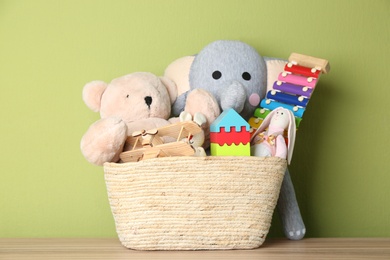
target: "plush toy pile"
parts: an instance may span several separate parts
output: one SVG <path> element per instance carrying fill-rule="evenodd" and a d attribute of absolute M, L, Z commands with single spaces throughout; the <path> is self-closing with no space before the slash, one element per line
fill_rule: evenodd
<path fill-rule="evenodd" d="M 96 112 L 100 112 L 101 119 L 92 124 L 82 138 L 81 143 L 81 150 L 85 158 L 90 162 L 97 165 L 102 165 L 106 162 L 120 162 L 120 154 L 134 149 L 135 144 L 130 142 L 131 137 L 150 135 L 144 145 L 151 146 L 153 142 L 153 135 L 157 132 L 148 130 L 161 128 L 178 122 L 191 120 L 197 118 L 196 122 L 203 130 L 201 141 L 197 146 L 203 143 L 203 148 L 207 149 L 210 143 L 209 136 L 211 123 L 224 111 L 232 108 L 246 120 L 250 118 L 265 96 L 266 92 L 277 78 L 279 72 L 283 70 L 286 61 L 274 58 L 267 58 L 260 55 L 254 48 L 247 44 L 239 41 L 220 40 L 211 43 L 203 48 L 197 55 L 179 58 L 168 65 L 163 76 L 159 76 L 146 72 L 135 72 L 115 79 L 108 83 L 100 81 L 93 81 L 85 85 L 83 92 L 83 100 L 90 109 Z M 286 236 L 291 239 L 302 239 L 306 231 L 300 214 L 293 187 L 288 171 L 286 171 L 281 190 L 278 207 Z M 283 140 L 277 137 L 274 142 L 278 142 L 283 149 L 272 152 L 272 147 L 266 146 L 255 139 L 253 150 L 255 155 L 267 155 L 278 156 L 291 159 Z M 273 119 L 269 118 L 267 127 L 270 135 L 281 134 L 291 120 L 287 112 L 282 116 L 282 111 L 274 111 L 279 114 Z M 161 141 L 156 138 L 159 142 L 173 142 L 172 138 L 163 136 Z M 196 140 L 195 136 L 188 135 L 186 141 Z M 279 119 L 279 124 L 275 123 Z"/>
<path fill-rule="evenodd" d="M 85 158 L 90 162 L 97 165 L 102 165 L 106 162 L 118 162 L 120 153 L 127 149 L 126 143 L 127 137 L 135 131 L 143 129 L 148 129 L 157 128 L 168 124 L 171 112 L 171 105 L 177 97 L 177 91 L 174 82 L 166 78 L 157 76 L 146 72 L 137 72 L 114 79 L 109 84 L 101 81 L 94 81 L 86 84 L 83 90 L 83 100 L 90 109 L 96 112 L 100 112 L 101 119 L 92 124 L 82 138 L 81 143 L 81 150 Z"/>

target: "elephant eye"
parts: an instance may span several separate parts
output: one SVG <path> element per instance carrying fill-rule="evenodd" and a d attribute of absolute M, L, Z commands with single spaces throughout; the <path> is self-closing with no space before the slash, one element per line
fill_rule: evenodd
<path fill-rule="evenodd" d="M 222 77 L 222 73 L 219 71 L 217 70 L 212 73 L 212 77 L 216 80 L 220 79 Z"/>
<path fill-rule="evenodd" d="M 245 71 L 242 75 L 242 77 L 244 80 L 248 81 L 252 78 L 251 77 L 250 73 L 246 72 Z"/>

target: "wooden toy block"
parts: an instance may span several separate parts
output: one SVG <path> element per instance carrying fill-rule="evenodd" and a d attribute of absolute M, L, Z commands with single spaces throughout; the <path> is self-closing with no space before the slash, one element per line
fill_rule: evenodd
<path fill-rule="evenodd" d="M 268 91 L 266 95 L 266 98 L 274 100 L 280 102 L 284 103 L 298 106 L 302 107 L 306 107 L 308 103 L 309 99 L 305 98 L 306 97 L 300 96 L 292 95 L 281 92 L 274 90 L 270 90 L 272 91 Z"/>
<path fill-rule="evenodd" d="M 230 146 L 226 144 L 221 146 L 221 145 L 215 143 L 211 143 L 210 146 L 211 155 L 214 156 L 250 156 L 250 143 L 244 144 L 235 145 L 235 144 L 230 145 Z"/>
<path fill-rule="evenodd" d="M 254 116 L 260 118 L 264 119 L 271 111 L 263 108 L 257 108 L 254 113 Z"/>
<path fill-rule="evenodd" d="M 229 145 L 233 144 L 238 145 L 241 143 L 246 144 L 250 142 L 250 132 L 246 130 L 246 126 L 242 126 L 240 131 L 236 132 L 235 127 L 230 127 L 232 128 L 228 130 L 230 131 L 225 131 L 225 128 L 223 127 L 220 128 L 220 132 L 210 132 L 210 142 L 213 143 L 219 143 L 217 144 L 222 145 L 226 144 Z"/>
<path fill-rule="evenodd" d="M 285 65 L 284 70 L 291 73 L 300 75 L 308 77 L 312 77 L 319 78 L 319 77 L 321 73 L 321 69 L 313 68 L 306 67 L 295 64 L 294 64 L 291 62 L 290 62 Z"/>
<path fill-rule="evenodd" d="M 328 61 L 327 60 L 314 57 L 306 55 L 296 53 L 292 53 L 289 58 L 288 61 L 294 64 L 298 64 L 306 67 L 319 69 L 325 74 L 329 72 L 330 70 L 330 65 Z"/>
<path fill-rule="evenodd" d="M 314 89 L 305 86 L 301 86 L 285 82 L 279 81 L 275 81 L 273 85 L 273 89 L 276 90 L 283 91 L 281 92 L 293 94 L 310 98 L 311 95 L 314 90 Z"/>
<path fill-rule="evenodd" d="M 317 82 L 317 79 L 313 77 L 306 77 L 293 74 L 292 74 L 288 72 L 283 72 L 279 74 L 278 79 L 280 81 L 282 81 L 290 83 L 297 85 L 304 86 L 312 88 L 314 88 Z"/>
<path fill-rule="evenodd" d="M 296 106 L 291 106 L 293 105 L 286 104 L 272 100 L 268 99 L 263 99 L 261 102 L 261 107 L 271 110 L 273 110 L 279 107 L 282 107 L 291 110 L 296 117 L 300 117 L 302 118 L 305 108 L 300 107 Z"/>
<path fill-rule="evenodd" d="M 244 119 L 233 109 L 229 109 L 225 111 L 211 124 L 210 129 L 211 155 L 229 155 L 233 156 L 238 155 L 250 155 L 250 130 L 250 126 L 248 122 Z M 249 147 L 244 149 L 243 147 L 248 147 Z"/>
<path fill-rule="evenodd" d="M 234 127 L 236 132 L 240 132 L 243 125 L 247 129 L 245 130 L 249 132 L 250 128 L 249 124 L 233 109 L 229 109 L 224 111 L 223 111 L 217 119 L 211 124 L 210 128 L 210 132 L 220 132 L 221 127 L 224 127 L 229 132 L 231 128 L 232 130 Z"/>

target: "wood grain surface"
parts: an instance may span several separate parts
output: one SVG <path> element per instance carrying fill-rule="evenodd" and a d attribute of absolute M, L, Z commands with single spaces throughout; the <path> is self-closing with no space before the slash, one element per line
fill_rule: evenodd
<path fill-rule="evenodd" d="M 128 249 L 122 246 L 117 238 L 105 238 L 101 239 L 97 238 L 89 239 L 79 238 L 75 239 L 45 238 L 32 239 L 26 238 L 7 238 L 5 239 L 0 239 L 0 259 L 10 259 L 14 260 L 25 259 L 149 259 L 203 259 L 304 259 L 390 259 L 390 238 L 307 238 L 300 241 L 292 241 L 284 239 L 268 239 L 260 248 L 252 250 L 196 251 L 137 251 Z"/>

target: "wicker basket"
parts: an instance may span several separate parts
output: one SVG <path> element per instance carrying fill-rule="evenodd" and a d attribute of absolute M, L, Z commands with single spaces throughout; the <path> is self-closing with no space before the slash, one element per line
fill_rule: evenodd
<path fill-rule="evenodd" d="M 286 160 L 275 157 L 167 157 L 146 160 L 135 163 L 108 163 L 104 165 L 105 177 L 110 205 L 115 221 L 117 233 L 122 244 L 128 248 L 140 250 L 190 250 L 213 249 L 249 249 L 256 248 L 262 245 L 268 233 L 286 167 Z"/>

